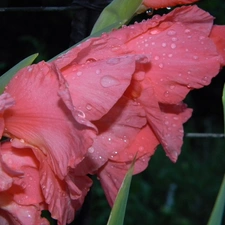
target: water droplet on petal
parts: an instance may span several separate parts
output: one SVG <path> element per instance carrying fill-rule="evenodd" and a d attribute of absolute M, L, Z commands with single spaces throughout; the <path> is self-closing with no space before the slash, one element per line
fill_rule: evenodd
<path fill-rule="evenodd" d="M 192 88 L 190 84 L 188 84 L 187 87 L 189 89 L 191 89 Z"/>
<path fill-rule="evenodd" d="M 93 107 L 89 104 L 87 104 L 86 107 L 87 110 L 91 110 L 92 108 Z"/>
<path fill-rule="evenodd" d="M 176 87 L 173 85 L 171 85 L 170 88 L 172 90 Z"/>
<path fill-rule="evenodd" d="M 76 74 L 78 75 L 76 76 L 81 76 L 82 74 L 81 70 L 80 72 L 79 70 Z"/>
<path fill-rule="evenodd" d="M 171 46 L 172 49 L 175 49 L 176 48 L 176 44 L 172 43 Z"/>
<path fill-rule="evenodd" d="M 197 60 L 199 57 L 197 56 L 193 56 L 193 59 Z"/>
<path fill-rule="evenodd" d="M 111 65 L 115 65 L 119 63 L 120 61 L 120 59 L 118 58 L 110 58 L 112 59 L 108 59 L 107 62 L 107 63 Z"/>
<path fill-rule="evenodd" d="M 152 8 L 150 8 L 146 10 L 146 14 L 149 16 L 153 15 L 154 11 L 154 9 Z"/>
<path fill-rule="evenodd" d="M 166 33 L 170 36 L 172 36 L 176 34 L 176 31 L 174 30 L 170 30 Z"/>
<path fill-rule="evenodd" d="M 86 64 L 87 63 L 95 62 L 97 60 L 93 58 L 89 58 L 86 60 Z M 102 36 L 103 36 L 103 35 L 102 34 Z"/>
<path fill-rule="evenodd" d="M 163 68 L 163 64 L 161 62 L 159 65 L 160 68 Z"/>
<path fill-rule="evenodd" d="M 98 68 L 96 71 L 96 74 L 100 74 L 101 72 L 100 68 L 99 70 Z"/>
<path fill-rule="evenodd" d="M 88 152 L 90 153 L 94 153 L 95 150 L 94 147 L 90 147 L 89 149 L 88 147 Z"/>
<path fill-rule="evenodd" d="M 138 149 L 139 151 L 143 151 L 144 149 L 143 145 L 142 147 L 141 145 Z"/>
<path fill-rule="evenodd" d="M 102 77 L 100 81 L 101 85 L 106 88 L 107 87 L 116 86 L 120 84 L 120 81 L 117 79 L 109 75 L 105 75 L 107 76 Z"/>
<path fill-rule="evenodd" d="M 170 58 L 174 55 L 172 54 L 168 54 L 168 58 L 169 56 Z"/>
<path fill-rule="evenodd" d="M 159 56 L 155 56 L 154 58 L 155 60 L 159 60 Z"/>
<path fill-rule="evenodd" d="M 79 110 L 77 110 L 77 113 L 79 117 L 84 118 L 85 118 L 85 113 L 83 111 Z"/>
<path fill-rule="evenodd" d="M 177 39 L 178 38 L 174 37 L 170 40 L 175 41 L 177 41 Z"/>
<path fill-rule="evenodd" d="M 190 33 L 190 29 L 185 29 L 184 33 L 185 32 L 186 33 Z"/>
<path fill-rule="evenodd" d="M 167 10 L 171 10 L 171 7 L 166 7 Z"/>
<path fill-rule="evenodd" d="M 166 43 L 162 43 L 162 47 L 166 47 L 167 44 Z"/>
<path fill-rule="evenodd" d="M 169 91 L 165 91 L 167 92 L 164 92 L 164 96 L 167 97 L 169 96 Z"/>
<path fill-rule="evenodd" d="M 208 82 L 209 78 L 206 76 L 205 75 L 202 79 L 203 82 L 206 83 Z"/>

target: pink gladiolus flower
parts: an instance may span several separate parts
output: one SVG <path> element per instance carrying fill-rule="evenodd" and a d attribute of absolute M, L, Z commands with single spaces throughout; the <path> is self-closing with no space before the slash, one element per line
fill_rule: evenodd
<path fill-rule="evenodd" d="M 40 224 L 42 225 L 49 224 L 47 220 L 40 217 L 41 212 L 45 207 L 44 202 L 44 198 L 42 194 L 41 189 L 39 184 L 40 180 L 39 172 L 37 168 L 38 162 L 31 151 L 28 149 L 20 149 L 18 150 L 12 147 L 10 142 L 6 142 L 0 146 L 0 178 L 0 224 L 10 225 L 12 224 L 35 225 Z"/>
<path fill-rule="evenodd" d="M 195 2 L 199 0 L 156 0 L 158 1 L 152 0 L 144 0 L 142 4 L 146 7 L 149 8 L 159 8 L 172 7 L 177 5 L 181 5 L 190 4 Z"/>
<path fill-rule="evenodd" d="M 29 148 L 30 153 L 34 159 L 40 163 L 37 168 L 39 179 L 33 188 L 40 188 L 47 208 L 51 213 L 53 218 L 58 219 L 58 224 L 65 224 L 71 222 L 74 217 L 74 213 L 81 205 L 92 183 L 88 177 L 84 177 L 74 176 L 74 169 L 79 162 L 83 160 L 88 148 L 92 145 L 95 134 L 95 126 L 85 119 L 80 111 L 69 104 L 69 97 L 62 99 L 60 96 L 60 90 L 63 86 L 64 93 L 66 84 L 57 72 L 57 69 L 47 63 L 41 62 L 39 64 L 30 66 L 19 71 L 6 87 L 5 91 L 0 97 L 0 129 L 2 135 L 11 138 L 11 144 L 17 149 L 13 149 L 12 154 L 22 150 L 17 148 Z M 21 201 L 25 197 L 18 195 L 17 198 Z M 30 173 L 25 167 L 22 173 Z M 12 202 L 15 211 L 18 206 Z M 12 209 L 5 210 L 10 214 Z M 22 182 L 26 185 L 27 179 Z M 0 208 L 5 204 L 4 200 Z M 29 198 L 31 193 L 27 193 Z"/>
<path fill-rule="evenodd" d="M 192 111 L 182 101 L 190 90 L 209 85 L 211 80 L 220 70 L 224 63 L 224 56 L 223 51 L 225 44 L 222 34 L 224 26 L 217 27 L 213 26 L 213 17 L 196 6 L 179 7 L 165 16 L 155 16 L 150 20 L 141 23 L 128 26 L 97 38 L 92 38 L 69 51 L 54 62 L 68 82 L 72 100 L 74 105 L 82 110 L 88 120 L 95 124 L 98 130 L 98 134 L 94 140 L 93 145 L 88 149 L 88 153 L 84 160 L 78 165 L 76 173 L 84 175 L 88 173 L 96 173 L 99 177 L 110 204 L 112 205 L 125 174 L 135 154 L 137 153 L 137 159 L 134 173 L 142 172 L 147 166 L 149 159 L 154 153 L 156 146 L 161 143 L 168 157 L 175 162 L 180 152 L 183 141 L 183 123 L 187 121 Z M 95 97 L 97 93 L 108 93 L 113 86 L 117 87 L 122 81 L 123 70 L 115 75 L 114 69 L 111 70 L 112 75 L 104 70 L 106 64 L 119 65 L 125 56 L 136 60 L 136 66 L 129 86 L 121 97 L 112 107 L 103 117 L 97 116 L 107 102 L 103 102 L 99 105 L 99 96 Z M 98 91 L 92 88 L 97 73 L 102 79 L 110 75 L 111 79 L 106 79 L 108 86 L 99 84 Z M 84 74 L 80 69 L 84 63 L 87 66 Z M 92 96 L 88 94 L 86 87 L 90 87 Z"/>

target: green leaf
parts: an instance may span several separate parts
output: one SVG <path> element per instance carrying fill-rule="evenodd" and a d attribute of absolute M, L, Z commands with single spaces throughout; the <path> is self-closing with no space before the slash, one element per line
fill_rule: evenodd
<path fill-rule="evenodd" d="M 224 85 L 222 99 L 223 106 L 224 120 L 224 135 L 225 133 L 225 85 Z"/>
<path fill-rule="evenodd" d="M 107 225 L 123 225 L 125 214 L 126 208 L 129 192 L 134 166 L 135 161 L 136 157 L 135 157 L 130 168 L 126 174 L 126 175 L 121 186 L 115 201 L 111 212 L 109 218 Z"/>
<path fill-rule="evenodd" d="M 221 223 L 223 216 L 224 209 L 225 203 L 225 177 L 224 175 L 223 181 L 220 188 L 215 204 L 209 220 L 207 224 L 208 225 L 221 225 Z"/>
<path fill-rule="evenodd" d="M 99 17 L 92 30 L 91 35 L 104 29 L 106 30 L 104 31 L 106 32 L 111 31 L 110 27 L 117 28 L 130 21 L 131 17 L 132 18 L 142 2 L 142 0 L 114 0 L 104 9 Z M 110 30 L 108 30 L 104 28 L 108 27 Z"/>
<path fill-rule="evenodd" d="M 34 54 L 24 59 L 17 64 L 5 73 L 0 77 L 0 94 L 2 94 L 6 85 L 7 85 L 12 78 L 18 71 L 26 66 L 27 66 L 33 63 L 33 61 L 37 58 L 38 54 L 37 52 L 36 54 Z"/>

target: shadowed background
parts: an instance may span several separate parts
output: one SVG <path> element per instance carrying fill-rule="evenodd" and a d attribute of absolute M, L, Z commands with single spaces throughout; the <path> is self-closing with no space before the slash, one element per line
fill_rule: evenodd
<path fill-rule="evenodd" d="M 125 221 L 125 225 L 152 225 L 202 225 L 206 224 L 213 206 L 225 170 L 224 139 L 220 138 L 189 138 L 185 137 L 182 152 L 177 163 L 173 164 L 165 155 L 160 147 L 151 160 L 147 170 L 133 178 Z M 14 65 L 26 57 L 39 51 L 39 56 L 36 62 L 50 59 L 85 37 L 89 34 L 94 23 L 103 8 L 110 1 L 96 0 L 52 0 L 26 0 L 21 1 L 15 0 L 0 0 L 0 74 L 2 74 Z M 193 116 L 185 125 L 185 133 L 223 133 L 223 119 L 221 99 L 222 90 L 225 79 L 225 69 L 220 74 L 213 80 L 210 86 L 191 92 L 185 101 L 194 111 Z M 95 179 L 94 185 L 83 208 L 73 223 L 77 225 L 106 225 L 110 209 L 97 179 Z M 225 24 L 225 0 L 201 0 L 198 5 L 216 17 L 216 24 Z M 33 10 L 29 7 L 41 7 L 39 6 L 64 7 L 72 7 L 71 9 Z M 170 11 L 166 9 L 157 11 L 154 13 L 166 13 Z M 8 7 L 26 7 L 26 9 L 18 8 L 10 11 Z M 144 13 L 143 18 L 148 17 Z"/>

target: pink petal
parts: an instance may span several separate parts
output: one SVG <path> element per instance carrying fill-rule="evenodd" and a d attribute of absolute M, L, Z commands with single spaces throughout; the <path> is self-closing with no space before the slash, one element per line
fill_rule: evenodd
<path fill-rule="evenodd" d="M 107 113 L 122 95 L 126 89 L 129 85 L 136 66 L 136 61 L 135 57 L 124 56 L 126 57 L 109 58 L 102 60 L 89 62 L 81 65 L 77 64 L 72 64 L 64 69 L 61 69 L 61 72 L 67 81 L 69 85 L 69 89 L 71 96 L 73 100 L 73 105 L 83 113 L 85 117 L 89 120 L 97 120 Z"/>
<path fill-rule="evenodd" d="M 127 44 L 127 47 L 135 52 L 142 54 L 148 54 L 151 61 L 151 67 L 146 75 L 151 82 L 158 101 L 170 104 L 176 104 L 183 100 L 184 98 L 191 89 L 203 87 L 211 82 L 211 78 L 218 74 L 220 67 L 220 57 L 212 40 L 207 37 L 208 33 L 212 26 L 213 17 L 196 7 L 183 7 L 173 11 L 173 12 L 162 17 L 156 17 L 155 22 L 159 19 L 160 23 L 156 28 L 149 29 L 148 23 L 153 23 L 151 20 L 141 24 L 143 26 L 134 25 L 134 30 L 140 30 L 141 38 L 134 39 Z M 182 16 L 184 17 L 182 22 Z M 202 20 L 200 24 L 200 19 Z"/>
<path fill-rule="evenodd" d="M 10 142 L 5 142 L 1 147 L 2 161 L 7 165 L 10 170 L 7 170 L 13 179 L 13 184 L 8 193 L 11 193 L 13 197 L 13 201 L 17 202 L 18 204 L 25 205 L 31 205 L 31 204 L 35 205 L 40 203 L 44 200 L 41 192 L 40 185 L 40 180 L 38 168 L 39 164 L 34 155 L 31 149 L 27 149 L 25 148 L 21 149 L 17 149 L 12 147 Z M 10 171 L 16 171 L 18 173 L 13 173 Z"/>
<path fill-rule="evenodd" d="M 222 57 L 222 61 L 221 63 L 224 67 L 225 63 L 225 26 L 219 25 L 214 25 L 212 30 L 210 34 L 210 37 L 214 42 L 217 48 L 217 50 Z"/>
<path fill-rule="evenodd" d="M 0 193 L 0 196 L 2 204 L 0 204 L 0 209 L 1 207 L 0 214 L 0 223 L 3 225 L 48 225 L 49 223 L 46 218 L 41 218 L 41 209 L 37 206 L 32 205 L 26 206 L 25 206 L 18 204 L 11 199 L 10 195 L 8 195 L 4 193 Z M 4 203 L 8 202 L 5 205 Z"/>
<path fill-rule="evenodd" d="M 213 17 L 206 12 L 200 9 L 196 6 L 183 6 L 172 11 L 166 15 L 162 16 L 155 15 L 153 19 L 137 24 L 132 25 L 104 35 L 99 38 L 93 38 L 82 44 L 78 47 L 80 51 L 78 55 L 75 47 L 56 61 L 63 66 L 68 66 L 70 61 L 76 61 L 77 64 L 81 64 L 87 61 L 104 59 L 106 57 L 112 57 L 130 54 L 137 55 L 146 55 L 151 62 L 151 67 L 146 68 L 146 77 L 151 80 L 155 90 L 158 101 L 170 104 L 176 104 L 183 100 L 190 90 L 196 88 L 200 88 L 210 83 L 212 78 L 219 72 L 221 65 L 221 57 L 218 53 L 214 43 L 209 36 L 213 25 Z"/>
<path fill-rule="evenodd" d="M 135 102 L 130 100 L 126 97 L 122 97 L 110 111 L 103 117 L 99 120 L 95 122 L 96 127 L 97 127 L 99 132 L 98 136 L 94 140 L 93 145 L 88 149 L 88 153 L 84 160 L 80 163 L 76 169 L 78 172 L 78 174 L 92 173 L 98 169 L 108 161 L 108 159 L 113 159 L 118 153 L 126 151 L 125 149 L 132 145 L 133 142 L 140 131 L 140 130 L 146 123 L 145 113 L 141 106 Z M 126 155 L 121 161 L 126 161 L 131 159 Z M 129 154 L 136 154 L 133 152 Z"/>
<path fill-rule="evenodd" d="M 150 83 L 145 82 L 145 87 L 142 92 L 142 94 L 138 100 L 144 108 L 146 112 L 147 116 L 148 122 L 165 150 L 167 155 L 171 160 L 175 162 L 177 158 L 180 153 L 180 151 L 183 141 L 182 142 L 183 136 L 183 126 L 182 128 L 183 123 L 187 121 L 191 115 L 192 109 L 187 109 L 186 105 L 181 102 L 177 104 L 163 104 L 158 102 L 156 98 L 156 94 L 153 89 Z"/>
<path fill-rule="evenodd" d="M 58 225 L 63 225 L 72 222 L 74 218 L 75 212 L 78 208 L 80 208 L 89 189 L 92 183 L 92 182 L 89 178 L 85 176 L 81 177 L 75 177 L 73 174 L 73 168 L 69 171 L 67 176 L 62 180 L 57 177 L 49 166 L 47 161 L 45 160 L 45 156 L 39 151 L 33 150 L 41 163 L 40 166 L 40 175 L 41 179 L 40 182 L 45 201 L 48 205 L 48 209 L 51 213 L 51 217 L 58 220 Z"/>
<path fill-rule="evenodd" d="M 7 88 L 7 92 L 15 99 L 16 104 L 5 111 L 4 116 L 6 131 L 4 135 L 20 139 L 22 143 L 27 143 L 36 147 L 46 154 L 48 161 L 55 173 L 60 177 L 66 176 L 68 167 L 69 166 L 73 167 L 82 160 L 88 148 L 92 142 L 93 131 L 84 125 L 77 122 L 74 118 L 71 112 L 66 106 L 58 94 L 59 86 L 58 76 L 49 64 L 41 62 L 36 65 L 33 65 L 23 69 L 11 80 Z"/>
<path fill-rule="evenodd" d="M 144 4 L 146 7 L 151 8 L 162 8 L 175 6 L 177 5 L 190 4 L 199 0 L 144 0 L 142 4 Z"/>
<path fill-rule="evenodd" d="M 2 93 L 4 94 L 0 95 L 0 136 L 1 138 L 4 130 L 4 121 L 2 117 L 2 116 L 5 110 L 13 106 L 15 103 L 14 99 L 7 93 Z"/>
<path fill-rule="evenodd" d="M 119 189 L 127 172 L 131 165 L 131 162 L 126 163 L 120 162 L 114 162 L 110 160 L 109 160 L 106 165 L 99 170 L 98 175 L 99 178 L 104 191 L 110 206 L 112 206 L 114 202 L 117 195 Z M 149 155 L 145 155 L 145 157 L 137 159 L 135 163 L 134 172 L 134 174 L 139 173 L 146 169 L 147 165 L 148 167 L 148 162 L 150 158 L 150 153 Z"/>

